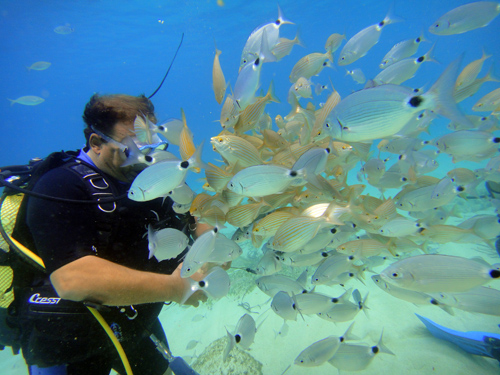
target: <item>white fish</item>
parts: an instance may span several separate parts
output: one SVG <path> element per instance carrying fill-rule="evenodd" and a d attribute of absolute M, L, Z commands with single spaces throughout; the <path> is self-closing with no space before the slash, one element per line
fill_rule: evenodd
<path fill-rule="evenodd" d="M 440 303 L 469 312 L 500 316 L 500 291 L 496 289 L 487 287 L 479 286 L 481 287 L 474 288 L 466 292 L 458 293 L 431 293 L 429 294 Z"/>
<path fill-rule="evenodd" d="M 256 324 L 254 319 L 248 314 L 244 314 L 239 320 L 236 327 L 234 335 L 236 344 L 237 344 L 244 349 L 249 349 L 254 340 L 255 335 L 256 331 Z"/>
<path fill-rule="evenodd" d="M 191 203 L 183 205 L 178 203 L 176 203 L 174 202 L 172 206 L 173 209 L 175 213 L 182 214 L 186 213 L 190 210 L 191 204 Z"/>
<path fill-rule="evenodd" d="M 183 205 L 188 204 L 192 202 L 195 194 L 191 188 L 184 182 L 182 184 L 175 188 L 167 194 L 175 203 L 178 203 Z"/>
<path fill-rule="evenodd" d="M 468 160 L 477 161 L 489 158 L 497 151 L 500 138 L 495 136 L 489 132 L 484 132 L 473 130 L 461 130 L 444 135 L 433 142 L 440 150 L 452 156 L 454 161 Z"/>
<path fill-rule="evenodd" d="M 200 281 L 196 281 L 190 278 L 186 278 L 189 283 L 189 289 L 185 293 L 180 303 L 181 304 L 185 303 L 194 292 L 200 290 L 206 295 L 211 298 L 215 299 L 219 299 L 227 295 L 229 291 L 230 287 L 230 279 L 226 271 L 220 267 L 215 267 Z"/>
<path fill-rule="evenodd" d="M 240 64 L 240 71 L 248 63 L 255 60 L 260 55 L 262 50 L 267 48 L 265 54 L 270 51 L 280 42 L 279 37 L 279 30 L 282 25 L 287 24 L 293 24 L 292 22 L 286 19 L 278 4 L 278 10 L 279 14 L 277 19 L 270 23 L 260 26 L 253 31 L 249 37 L 243 49 Z M 264 39 L 263 41 L 264 33 L 266 38 L 265 41 L 266 46 L 264 46 Z"/>
<path fill-rule="evenodd" d="M 253 343 L 256 331 L 256 327 L 254 319 L 248 314 L 244 314 L 239 320 L 235 329 L 234 334 L 232 334 L 226 329 L 228 341 L 223 354 L 223 361 L 225 362 L 229 354 L 233 348 L 237 345 L 241 346 L 244 349 L 248 349 L 252 343 Z"/>
<path fill-rule="evenodd" d="M 305 56 L 300 59 L 294 66 L 289 77 L 290 81 L 293 83 L 297 82 L 301 77 L 308 79 L 313 76 L 317 75 L 326 67 L 330 67 L 332 59 L 332 54 L 329 50 L 323 54 L 324 53 L 312 53 Z"/>
<path fill-rule="evenodd" d="M 280 193 L 287 189 L 290 186 L 297 186 L 304 185 L 306 182 L 303 170 L 298 171 L 289 169 L 278 165 L 266 164 L 247 167 L 236 174 L 229 182 L 227 186 L 228 189 L 238 194 L 249 197 L 260 197 Z"/>
<path fill-rule="evenodd" d="M 304 46 L 300 38 L 300 27 L 298 27 L 295 38 L 292 40 L 285 38 L 279 38 L 279 42 L 273 47 L 271 51 L 275 56 L 277 61 L 281 60 L 284 57 L 290 54 L 294 45 L 298 45 L 304 47 Z"/>
<path fill-rule="evenodd" d="M 180 136 L 184 126 L 183 121 L 179 119 L 173 118 L 167 120 L 159 125 L 153 125 L 153 131 L 163 136 L 170 143 L 174 145 L 179 146 L 180 142 Z"/>
<path fill-rule="evenodd" d="M 296 321 L 298 312 L 297 307 L 295 302 L 295 298 L 290 296 L 287 292 L 283 291 L 278 291 L 274 296 L 271 303 L 271 307 L 274 312 L 285 320 L 291 320 Z"/>
<path fill-rule="evenodd" d="M 385 55 L 379 67 L 380 69 L 384 69 L 393 64 L 403 59 L 410 57 L 416 53 L 421 42 L 426 41 L 423 31 L 420 36 L 414 39 L 410 39 L 402 41 L 393 46 L 389 52 Z"/>
<path fill-rule="evenodd" d="M 385 292 L 399 299 L 407 301 L 411 303 L 423 305 L 432 305 L 437 306 L 452 314 L 452 312 L 447 303 L 440 301 L 432 295 L 425 293 L 401 288 L 397 286 L 386 282 L 378 275 L 372 275 L 371 278 L 377 286 Z"/>
<path fill-rule="evenodd" d="M 180 274 L 182 278 L 186 278 L 194 274 L 205 263 L 215 248 L 216 238 L 219 230 L 217 226 L 212 229 L 207 231 L 197 238 L 191 247 L 188 251 L 184 259 Z"/>
<path fill-rule="evenodd" d="M 368 27 L 359 32 L 346 42 L 339 55 L 338 65 L 342 66 L 350 64 L 362 57 L 366 55 L 373 46 L 378 43 L 381 33 L 384 27 L 392 23 L 399 22 L 399 20 L 391 15 L 390 11 L 383 21 Z"/>
<path fill-rule="evenodd" d="M 345 34 L 341 34 L 335 33 L 330 35 L 325 43 L 325 50 L 333 53 L 339 48 L 342 43 L 342 41 L 346 39 L 346 38 Z"/>
<path fill-rule="evenodd" d="M 305 367 L 311 367 L 318 366 L 329 360 L 336 353 L 342 342 L 356 338 L 351 333 L 354 322 L 353 322 L 342 336 L 330 336 L 324 339 L 318 341 L 310 345 L 299 354 L 294 361 L 294 364 Z"/>
<path fill-rule="evenodd" d="M 287 277 L 283 275 L 273 275 L 269 276 L 264 276 L 257 278 L 255 282 L 260 289 L 269 296 L 272 297 L 279 291 L 284 291 L 290 295 L 295 294 L 295 295 L 300 294 L 306 292 L 306 291 L 302 283 L 298 280 L 294 280 Z"/>
<path fill-rule="evenodd" d="M 429 109 L 460 123 L 466 123 L 470 122 L 458 109 L 452 94 L 457 73 L 462 56 L 450 64 L 433 86 L 425 94 L 415 95 L 412 89 L 396 85 L 386 84 L 354 92 L 342 100 L 327 117 L 322 129 L 333 138 L 348 142 L 363 142 L 393 135 L 402 129 L 408 121 L 421 111 Z"/>
<path fill-rule="evenodd" d="M 291 87 L 289 91 L 290 93 L 294 93 L 296 96 L 304 98 L 311 98 L 312 92 L 311 85 L 311 81 L 307 79 L 304 77 L 300 77 Z"/>
<path fill-rule="evenodd" d="M 339 298 L 333 297 L 326 295 L 314 292 L 300 294 L 293 296 L 295 297 L 296 307 L 301 314 L 314 314 L 323 313 L 329 310 L 336 304 L 343 301 Z"/>
<path fill-rule="evenodd" d="M 355 68 L 357 69 L 349 70 L 346 69 L 346 75 L 350 75 L 353 80 L 357 83 L 359 84 L 363 84 L 366 82 L 366 78 L 364 74 L 360 68 Z"/>
<path fill-rule="evenodd" d="M 292 169 L 298 171 L 304 169 L 308 182 L 319 188 L 323 187 L 317 179 L 317 176 L 325 171 L 327 161 L 330 150 L 329 148 L 317 148 L 315 147 L 308 150 L 301 155 L 297 161 L 293 164 Z"/>
<path fill-rule="evenodd" d="M 242 253 L 242 249 L 237 243 L 226 237 L 223 234 L 219 233 L 220 234 L 216 237 L 214 249 L 209 256 L 207 261 L 210 262 L 221 264 L 232 261 L 238 258 Z"/>
<path fill-rule="evenodd" d="M 498 108 L 500 107 L 500 88 L 497 88 L 484 96 L 476 102 L 476 104 L 471 108 L 475 111 L 494 111 Z"/>
<path fill-rule="evenodd" d="M 417 58 L 409 58 L 398 61 L 393 64 L 382 71 L 372 80 L 378 84 L 388 84 L 386 83 L 398 84 L 398 85 L 410 79 L 415 75 L 417 71 L 424 62 L 438 62 L 433 58 L 432 53 L 434 48 L 434 44 L 429 51 L 424 55 Z"/>
<path fill-rule="evenodd" d="M 352 344 L 342 343 L 333 357 L 328 362 L 333 366 L 340 370 L 349 371 L 359 371 L 365 369 L 371 362 L 378 353 L 384 353 L 394 355 L 394 353 L 387 348 L 382 342 L 382 333 L 379 342 L 374 346 L 356 345 Z"/>
<path fill-rule="evenodd" d="M 460 257 L 436 254 L 426 254 L 415 256 L 400 260 L 394 263 L 381 272 L 380 276 L 387 282 L 406 289 L 428 293 L 433 292 L 465 292 L 475 287 L 480 286 L 494 279 L 500 279 L 500 271 L 492 268 L 488 265 L 484 263 Z"/>
<path fill-rule="evenodd" d="M 415 235 L 425 227 L 424 225 L 419 223 L 412 220 L 407 219 L 403 217 L 398 217 L 388 222 L 381 227 L 378 231 L 378 233 L 384 236 L 389 237 L 403 237 L 408 236 Z"/>
<path fill-rule="evenodd" d="M 186 177 L 187 172 L 191 169 L 203 167 L 203 163 L 200 158 L 202 150 L 203 142 L 190 159 L 186 161 L 165 160 L 152 165 L 143 170 L 134 180 L 128 192 L 128 198 L 137 201 L 147 201 L 164 196 L 175 188 L 183 183 Z"/>
<path fill-rule="evenodd" d="M 264 30 L 262 34 L 262 39 L 263 47 L 258 56 L 244 65 L 239 74 L 235 84 L 233 98 L 239 107 L 240 111 L 244 110 L 247 106 L 253 102 L 255 98 L 255 94 L 260 84 L 260 76 L 263 62 L 271 62 L 276 60 L 275 56 L 271 53 L 267 47 L 267 43 L 266 31 Z"/>
<path fill-rule="evenodd" d="M 55 27 L 54 30 L 55 33 L 63 35 L 66 35 L 71 33 L 74 32 L 74 28 L 72 28 L 70 24 L 67 23 L 67 24 Z"/>
<path fill-rule="evenodd" d="M 438 35 L 451 35 L 464 33 L 468 31 L 487 26 L 500 12 L 500 4 L 496 2 L 479 1 L 463 5 L 453 9 L 442 16 L 429 27 L 429 32 Z"/>
<path fill-rule="evenodd" d="M 366 304 L 367 302 L 368 292 L 362 301 L 358 288 L 352 293 L 355 303 L 349 301 L 349 295 L 352 288 L 347 291 L 343 295 L 339 297 L 339 303 L 335 303 L 328 311 L 317 314 L 323 319 L 332 322 L 343 322 L 352 321 L 362 309 L 368 317 L 367 311 L 369 308 Z"/>
<path fill-rule="evenodd" d="M 172 228 L 166 228 L 156 231 L 154 231 L 150 223 L 148 227 L 148 237 L 149 259 L 153 256 L 159 261 L 175 258 L 186 248 L 189 242 L 189 238 L 182 231 Z"/>
<path fill-rule="evenodd" d="M 315 285 L 330 284 L 332 280 L 338 277 L 342 273 L 349 270 L 354 261 L 358 259 L 357 257 L 353 255 L 338 254 L 327 258 L 320 264 L 313 275 L 311 279 L 311 283 Z"/>
<path fill-rule="evenodd" d="M 10 99 L 6 99 L 11 102 L 11 106 L 17 103 L 22 105 L 33 106 L 38 105 L 45 101 L 45 99 L 41 98 L 41 97 L 29 95 L 30 96 L 23 96 L 18 98 L 14 100 Z"/>
<path fill-rule="evenodd" d="M 48 69 L 51 65 L 51 63 L 50 62 L 40 61 L 34 63 L 28 67 L 27 66 L 28 71 L 33 70 L 41 71 L 44 70 Z"/>
<path fill-rule="evenodd" d="M 258 263 L 256 267 L 256 271 L 258 275 L 265 276 L 269 276 L 274 274 L 278 272 L 282 269 L 283 265 L 280 261 L 280 258 L 272 251 L 267 251 L 261 258 Z"/>

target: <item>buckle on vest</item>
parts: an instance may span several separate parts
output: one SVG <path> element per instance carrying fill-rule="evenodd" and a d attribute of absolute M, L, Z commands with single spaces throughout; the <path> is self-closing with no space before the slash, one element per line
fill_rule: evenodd
<path fill-rule="evenodd" d="M 96 173 L 90 173 L 90 174 L 83 176 L 83 178 L 88 180 L 91 185 L 95 188 L 101 190 L 105 190 L 109 188 L 109 184 L 108 183 L 100 174 Z"/>
<path fill-rule="evenodd" d="M 98 204 L 97 207 L 102 211 L 106 213 L 110 213 L 115 211 L 117 206 L 116 207 L 116 202 L 107 202 L 103 204 L 112 204 L 112 208 L 111 209 L 107 209 L 101 206 L 101 204 Z M 94 193 L 91 195 L 98 197 L 97 200 L 97 202 L 104 198 L 113 197 L 113 194 L 111 193 L 106 193 L 102 192 L 104 193 Z"/>

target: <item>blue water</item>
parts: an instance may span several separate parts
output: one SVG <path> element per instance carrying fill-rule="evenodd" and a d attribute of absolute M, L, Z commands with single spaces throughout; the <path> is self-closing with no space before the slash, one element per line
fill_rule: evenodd
<path fill-rule="evenodd" d="M 277 16 L 277 3 L 272 1 L 226 0 L 223 8 L 214 0 L 159 1 L 105 0 L 54 0 L 48 1 L 0 0 L 0 165 L 23 164 L 33 157 L 42 157 L 54 151 L 80 148 L 84 144 L 82 111 L 89 98 L 96 92 L 102 93 L 151 94 L 158 86 L 174 54 L 183 32 L 184 42 L 165 84 L 153 99 L 159 121 L 180 116 L 180 108 L 184 110 L 196 144 L 206 140 L 203 156 L 205 161 L 221 160 L 209 147 L 209 138 L 222 131 L 218 121 L 221 107 L 215 100 L 212 88 L 212 64 L 215 50 L 214 39 L 222 53 L 220 60 L 227 81 L 233 86 L 236 81 L 241 52 L 247 38 L 257 26 L 274 20 Z M 422 31 L 431 43 L 422 43 L 417 54 L 422 55 L 436 42 L 434 55 L 439 64 L 424 63 L 415 77 L 404 84 L 414 87 L 430 87 L 447 65 L 464 52 L 464 65 L 481 57 L 483 47 L 493 57 L 487 60 L 480 76 L 484 75 L 492 63 L 497 65 L 500 58 L 500 16 L 487 27 L 463 34 L 450 36 L 435 36 L 426 31 L 440 15 L 468 1 L 449 0 L 391 1 L 313 0 L 281 0 L 280 5 L 286 17 L 296 24 L 281 26 L 280 36 L 292 39 L 299 27 L 305 48 L 295 46 L 291 54 L 279 62 L 265 64 L 262 71 L 262 88 L 266 91 L 271 79 L 275 82 L 276 93 L 282 104 L 271 103 L 266 109 L 273 119 L 278 114 L 285 116 L 291 110 L 286 100 L 290 84 L 288 77 L 293 66 L 304 55 L 314 52 L 324 52 L 324 44 L 330 33 L 346 33 L 348 38 L 367 26 L 380 22 L 394 3 L 394 13 L 405 21 L 387 26 L 383 31 L 379 43 L 365 56 L 346 68 L 361 68 L 369 79 L 379 72 L 378 65 L 385 54 L 394 44 L 402 40 L 419 36 Z M 342 97 L 363 87 L 347 76 L 343 67 L 327 68 L 317 77 L 312 77 L 315 83 L 329 84 L 329 77 Z M 474 97 L 460 102 L 460 107 L 466 114 L 474 114 L 470 108 L 482 96 L 498 87 L 498 83 L 486 82 Z M 25 95 L 36 95 L 44 98 L 45 102 L 37 106 L 11 105 L 7 98 L 14 99 Z M 430 138 L 446 133 L 446 119 L 433 122 Z M 28 71 L 26 67 L 37 61 L 48 61 L 53 65 L 45 71 Z M 55 34 L 54 27 L 69 24 L 75 31 L 67 35 Z M 204 175 L 189 174 L 188 182 L 198 190 L 203 183 L 198 179 Z M 328 91 L 312 99 L 315 106 L 327 99 Z"/>

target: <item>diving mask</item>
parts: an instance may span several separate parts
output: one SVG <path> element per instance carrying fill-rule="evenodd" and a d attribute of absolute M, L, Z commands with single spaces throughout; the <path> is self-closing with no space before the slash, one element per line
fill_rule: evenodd
<path fill-rule="evenodd" d="M 151 164 L 151 158 L 147 156 L 157 151 L 165 151 L 169 144 L 162 140 L 155 134 L 153 138 L 153 143 L 150 144 L 141 142 L 139 140 L 136 136 L 128 136 L 121 142 L 117 141 L 92 127 L 91 126 L 92 131 L 107 142 L 112 144 L 121 150 L 124 156 L 124 160 L 122 167 L 141 163 L 146 164 Z"/>

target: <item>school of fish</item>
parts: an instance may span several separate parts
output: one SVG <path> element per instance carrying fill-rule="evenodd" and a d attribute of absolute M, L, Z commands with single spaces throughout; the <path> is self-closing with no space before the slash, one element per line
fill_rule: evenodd
<path fill-rule="evenodd" d="M 255 284 L 270 298 L 270 308 L 286 322 L 308 315 L 331 322 L 352 322 L 361 310 L 366 312 L 368 295 L 348 285 L 354 278 L 364 283 L 366 272 L 370 273 L 373 284 L 402 301 L 438 307 L 453 315 L 454 309 L 500 316 L 500 266 L 483 260 L 440 254 L 438 245 L 452 243 L 486 245 L 494 255 L 496 237 L 500 235 L 499 200 L 486 195 L 485 183 L 500 183 L 499 142 L 500 92 L 498 88 L 481 98 L 470 110 L 488 113 L 474 116 L 468 109 L 459 109 L 458 103 L 474 95 L 485 81 L 499 82 L 490 71 L 478 79 L 488 55 L 484 52 L 478 60 L 468 61 L 459 53 L 430 87 L 422 90 L 404 86 L 404 82 L 416 75 L 421 64 L 433 61 L 434 44 L 419 56 L 420 43 L 427 41 L 424 33 L 395 44 L 380 63 L 380 74 L 367 78 L 360 69 L 346 70 L 353 80 L 365 87 L 342 97 L 331 84 L 311 82 L 312 76 L 324 81 L 321 72 L 334 64 L 334 53 L 339 49 L 337 66 L 347 66 L 366 55 L 399 19 L 390 10 L 383 20 L 358 32 L 343 45 L 346 35 L 333 34 L 326 40 L 325 51 L 311 53 L 298 60 L 289 75 L 291 86 L 287 98 L 291 111 L 272 120 L 266 112 L 266 106 L 278 101 L 272 81 L 266 94 L 258 95 L 263 70 L 285 58 L 295 45 L 302 45 L 298 32 L 294 40 L 279 37 L 282 25 L 292 24 L 279 8 L 277 19 L 254 30 L 243 47 L 238 74 L 231 94 L 226 93 L 228 87 L 220 63 L 221 52 L 216 46 L 212 77 L 215 100 L 222 105 L 220 123 L 222 130 L 209 141 L 223 161 L 218 165 L 201 161 L 202 144 L 196 147 L 183 110 L 181 120 L 171 120 L 158 126 L 137 119 L 135 132 L 148 144 L 158 135 L 179 146 L 181 159 L 161 150 L 154 153 L 154 157 L 144 161 L 136 150 L 137 161 L 150 164 L 133 182 L 128 198 L 141 201 L 170 196 L 177 212 L 189 212 L 201 222 L 214 226 L 191 244 L 179 230 L 148 231 L 151 255 L 161 260 L 175 257 L 188 248 L 180 275 L 188 279 L 191 286 L 184 300 L 199 289 L 215 300 L 228 294 L 231 280 L 222 267 L 245 253 L 243 248 L 261 249 L 260 260 L 245 269 L 256 274 Z M 381 331 L 379 341 L 371 345 L 357 343 L 352 324 L 342 336 L 327 335 L 324 339 L 298 349 L 294 366 L 321 366 L 327 362 L 341 371 L 358 371 L 367 368 L 379 353 L 395 355 L 384 343 Z M 474 2 L 451 10 L 430 25 L 428 31 L 438 37 L 463 33 L 498 22 L 500 2 Z M 227 330 L 228 346 L 222 356 L 226 359 L 235 345 L 247 350 L 258 332 L 254 319 L 245 313 L 232 334 Z M 458 200 L 483 199 L 491 206 L 490 214 L 479 214 L 453 225 L 461 216 L 457 209 Z M 436 154 L 445 154 L 453 161 L 483 162 L 479 169 L 455 168 L 439 178 L 428 175 L 437 169 Z M 438 116 L 449 120 L 448 133 L 428 142 L 419 138 Z M 194 194 L 184 182 L 189 171 L 205 173 L 204 193 Z M 346 285 L 346 291 L 341 296 L 315 292 L 316 286 Z M 201 282 L 193 282 L 189 277 L 207 263 L 217 264 Z M 298 279 L 288 277 L 281 271 L 289 267 L 304 270 Z M 324 90 L 331 91 L 323 104 L 313 101 Z M 220 233 L 223 227 L 236 228 L 231 239 Z M 359 184 L 348 184 L 348 176 L 357 176 Z"/>

